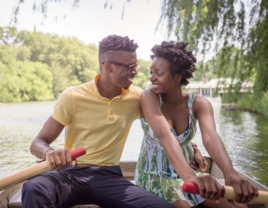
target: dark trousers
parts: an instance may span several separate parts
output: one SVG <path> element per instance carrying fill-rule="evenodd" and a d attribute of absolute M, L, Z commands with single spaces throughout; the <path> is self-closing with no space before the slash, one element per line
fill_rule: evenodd
<path fill-rule="evenodd" d="M 83 167 L 74 167 L 68 166 L 58 171 L 52 171 L 36 177 L 26 182 L 23 187 L 22 192 L 22 203 L 24 208 L 65 208 L 83 204 L 94 204 L 98 205 L 102 208 L 138 208 L 136 207 L 145 208 L 172 208 L 172 206 L 156 196 L 135 185 L 123 177 L 119 166 L 113 166 L 101 167 L 97 166 Z"/>

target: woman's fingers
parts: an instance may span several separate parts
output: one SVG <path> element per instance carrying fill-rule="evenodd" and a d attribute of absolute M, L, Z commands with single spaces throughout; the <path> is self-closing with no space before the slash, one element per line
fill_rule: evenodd
<path fill-rule="evenodd" d="M 203 198 L 209 199 L 213 199 L 212 194 L 212 188 L 214 188 L 212 182 L 209 178 L 205 178 L 204 176 L 204 181 L 205 193 L 205 197 Z"/>
<path fill-rule="evenodd" d="M 199 185 L 200 196 L 203 198 L 209 199 L 211 200 L 215 200 L 219 199 L 223 192 L 223 187 L 221 187 L 219 183 L 212 177 L 208 175 L 206 176 L 204 176 L 198 177 Z"/>
<path fill-rule="evenodd" d="M 248 181 L 243 181 L 242 185 L 241 186 L 242 191 L 243 193 L 241 199 L 241 203 L 249 203 L 255 196 L 255 190 L 256 188 L 252 186 L 251 185 Z"/>
<path fill-rule="evenodd" d="M 259 194 L 258 191 L 258 189 L 256 187 L 252 186 L 254 191 L 254 195 L 253 199 L 257 198 Z"/>
<path fill-rule="evenodd" d="M 226 185 L 232 186 L 235 192 L 235 201 L 238 203 L 247 203 L 251 201 L 253 199 L 258 196 L 258 190 L 247 181 L 241 178 L 236 174 L 229 174 L 231 175 L 227 175 L 225 179 Z"/>
<path fill-rule="evenodd" d="M 254 187 L 247 181 L 242 179 L 240 179 L 240 180 L 233 183 L 232 185 L 234 189 L 235 193 L 235 201 L 239 203 L 248 203 L 253 199 L 258 196 L 258 190 Z"/>
<path fill-rule="evenodd" d="M 203 161 L 201 166 L 200 164 L 200 168 L 202 172 L 207 172 L 208 168 L 208 164 L 205 158 L 203 158 L 202 162 Z"/>
<path fill-rule="evenodd" d="M 254 197 L 255 196 L 254 193 L 253 187 L 249 184 L 248 183 L 247 187 L 249 195 L 247 201 L 246 199 L 245 203 L 249 203 Z"/>
<path fill-rule="evenodd" d="M 217 190 L 217 194 L 216 198 L 219 199 L 223 194 L 224 190 L 223 186 L 220 185 L 216 179 L 214 179 L 215 181 L 216 186 L 218 191 Z"/>
<path fill-rule="evenodd" d="M 194 163 L 190 163 L 190 167 L 198 172 L 200 172 L 200 168 L 195 165 Z"/>
<path fill-rule="evenodd" d="M 204 184 L 202 180 L 198 180 L 198 184 L 197 184 L 199 188 L 199 193 L 202 198 L 205 198 L 205 188 Z"/>

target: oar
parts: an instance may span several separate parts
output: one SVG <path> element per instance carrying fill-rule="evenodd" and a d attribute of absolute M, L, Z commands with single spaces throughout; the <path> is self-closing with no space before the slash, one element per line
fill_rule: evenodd
<path fill-rule="evenodd" d="M 52 169 L 48 161 L 44 161 L 44 162 L 38 164 L 32 167 L 26 169 L 20 172 L 0 180 L 0 191 L 4 190 L 26 180 L 27 180 L 36 176 L 52 170 Z M 86 150 L 84 147 L 80 147 L 82 148 L 79 148 L 70 152 L 72 160 L 76 159 L 76 158 L 86 154 Z"/>
<path fill-rule="evenodd" d="M 198 194 L 199 194 L 199 188 L 197 184 L 188 182 L 185 182 L 183 185 L 183 191 L 187 193 Z M 258 197 L 251 201 L 252 202 L 254 202 L 264 204 L 268 204 L 268 193 L 267 191 L 263 191 L 259 190 L 258 193 Z M 233 188 L 234 187 L 228 186 L 223 186 L 223 193 L 221 197 L 223 198 L 230 199 L 235 199 L 235 192 Z"/>

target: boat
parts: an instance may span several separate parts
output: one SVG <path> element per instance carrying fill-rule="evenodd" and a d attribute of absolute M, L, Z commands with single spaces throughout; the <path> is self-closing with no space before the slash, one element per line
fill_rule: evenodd
<path fill-rule="evenodd" d="M 0 192 L 0 208 L 23 208 L 21 201 L 21 190 L 24 182 L 21 183 Z M 129 180 L 133 181 L 134 179 L 134 173 L 136 165 L 136 161 L 121 161 L 119 164 L 121 168 L 124 177 Z M 222 172 L 216 164 L 209 156 L 205 155 L 204 156 L 207 161 L 209 165 L 207 172 L 214 177 L 218 179 L 224 183 L 224 177 Z M 248 181 L 259 190 L 266 191 L 268 191 L 268 188 L 249 177 L 237 170 L 236 170 L 239 176 L 244 179 Z M 246 205 L 250 208 L 268 208 L 268 204 L 259 204 L 250 202 Z M 72 207 L 73 208 L 100 208 L 99 206 L 91 204 L 87 204 L 89 205 L 80 205 Z"/>

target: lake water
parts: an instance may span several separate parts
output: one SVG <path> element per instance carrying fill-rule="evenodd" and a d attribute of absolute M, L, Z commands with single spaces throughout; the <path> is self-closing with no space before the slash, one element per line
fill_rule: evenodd
<path fill-rule="evenodd" d="M 268 122 L 262 116 L 248 112 L 236 111 L 228 111 L 222 110 L 220 98 L 207 98 L 212 104 L 216 121 L 217 131 L 222 139 L 235 168 L 246 174 L 266 186 L 268 186 Z M 8 104 L 0 106 L 0 179 L 8 176 L 33 165 L 36 159 L 29 151 L 29 146 L 42 127 L 47 118 L 51 115 L 55 100 L 48 102 L 35 102 Z M 121 160 L 137 160 L 143 135 L 139 120 L 135 120 L 133 124 L 129 135 L 126 144 Z M 197 144 L 202 153 L 207 153 L 202 144 L 200 129 L 193 141 Z M 51 146 L 55 148 L 62 148 L 64 144 L 64 133 L 62 133 L 56 141 Z"/>

